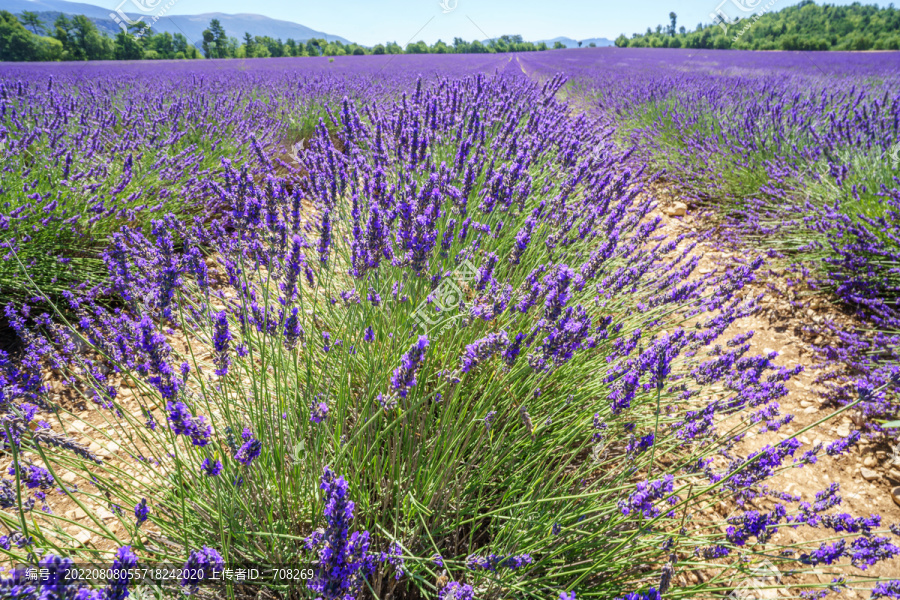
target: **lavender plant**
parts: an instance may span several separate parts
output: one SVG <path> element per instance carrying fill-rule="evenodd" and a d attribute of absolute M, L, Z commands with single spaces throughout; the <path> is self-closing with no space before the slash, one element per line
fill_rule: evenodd
<path fill-rule="evenodd" d="M 728 337 L 729 324 L 756 311 L 758 299 L 745 292 L 763 261 L 740 261 L 722 274 L 698 274 L 694 239 L 665 236 L 644 183 L 653 178 L 615 143 L 615 132 L 602 120 L 573 116 L 555 96 L 566 81 L 558 76 L 539 87 L 513 68 L 497 75 L 420 80 L 395 101 L 365 103 L 346 98 L 317 125 L 299 164 L 263 174 L 228 160 L 203 178 L 217 211 L 188 223 L 173 214 L 116 232 L 103 256 L 112 294 L 155 301 L 112 308 L 79 289 L 64 293 L 53 314 L 11 304 L 5 313 L 28 348 L 25 361 L 2 361 L 4 403 L 24 407 L 4 421 L 4 445 L 21 466 L 0 492 L 3 525 L 26 541 L 4 546 L 6 556 L 28 561 L 36 549 L 59 549 L 75 559 L 109 557 L 113 552 L 79 546 L 66 530 L 63 515 L 33 513 L 23 506 L 24 478 L 37 483 L 75 478 L 60 490 L 92 520 L 89 532 L 112 548 L 128 545 L 142 563 L 311 565 L 315 576 L 303 587 L 268 581 L 272 591 L 321 598 L 599 598 L 722 597 L 763 563 L 777 566 L 786 586 L 827 589 L 808 577 L 819 565 L 844 561 L 862 572 L 830 587 L 875 584 L 862 570 L 900 553 L 880 518 L 834 514 L 840 491 L 832 487 L 811 499 L 782 493 L 769 484 L 781 471 L 811 466 L 822 451 L 776 433 L 789 419 L 777 404 L 796 368 L 774 366 L 771 356 L 749 356 L 748 335 Z M 49 408 L 39 369 L 50 364 L 108 425 L 90 430 L 91 440 L 120 449 L 107 460 L 67 437 L 68 418 L 31 429 L 25 402 Z M 809 543 L 783 542 L 777 530 L 802 527 L 823 534 Z M 740 443 L 751 436 L 763 437 L 762 449 L 747 454 Z M 277 164 L 263 146 L 254 147 L 259 164 Z M 127 507 L 104 519 L 91 505 Z M 725 504 L 739 509 L 727 520 L 715 510 Z M 188 594 L 209 582 L 182 581 Z M 693 582 L 681 577 L 688 570 L 705 574 Z M 235 598 L 242 591 L 232 585 L 221 592 Z M 879 582 L 882 595 L 895 583 Z"/>

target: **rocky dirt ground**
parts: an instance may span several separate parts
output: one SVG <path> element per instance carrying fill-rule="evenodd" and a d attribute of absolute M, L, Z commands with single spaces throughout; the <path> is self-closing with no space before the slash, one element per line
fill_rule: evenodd
<path fill-rule="evenodd" d="M 809 331 L 809 326 L 827 318 L 851 328 L 856 324 L 825 296 L 812 294 L 799 303 L 792 295 L 798 290 L 787 290 L 778 267 L 770 265 L 762 269 L 757 282 L 746 292 L 752 295 L 763 294 L 762 309 L 755 315 L 739 320 L 723 336 L 723 340 L 750 331 L 754 331 L 749 354 L 779 353 L 774 362 L 780 366 L 802 365 L 805 369 L 787 383 L 789 394 L 779 402 L 783 414 L 794 414 L 794 420 L 777 431 L 759 434 L 752 430 L 737 449 L 740 456 L 787 438 L 837 411 L 839 407 L 825 406 L 814 382 L 821 372 L 815 369 L 816 359 L 813 347 L 828 341 Z M 900 524 L 900 506 L 892 498 L 892 489 L 900 485 L 900 448 L 870 441 L 864 437 L 857 447 L 841 456 L 831 457 L 821 451 L 816 465 L 786 470 L 769 482 L 771 487 L 813 501 L 816 492 L 826 489 L 834 482 L 839 484 L 843 500 L 839 511 L 856 516 L 881 515 L 884 530 L 891 524 Z M 654 189 L 656 196 L 665 198 L 661 211 L 665 216 L 665 230 L 673 235 L 682 232 L 700 234 L 706 230 L 704 218 L 675 199 L 678 195 L 668 190 Z M 803 433 L 797 439 L 803 444 L 800 453 L 818 444 L 826 445 L 839 438 L 848 436 L 855 427 L 851 409 Z M 863 571 L 848 565 L 822 566 L 816 576 L 822 584 L 842 575 L 848 580 L 873 577 L 900 578 L 900 556 Z M 744 260 L 752 257 L 752 250 L 744 249 L 739 252 L 724 252 L 708 241 L 699 245 L 696 251 L 702 254 L 698 269 L 701 274 L 734 266 L 736 256 Z M 797 543 L 823 537 L 823 531 L 802 527 L 794 529 L 783 526 L 772 540 L 781 543 Z M 857 583 L 842 592 L 840 597 L 845 599 L 868 598 L 872 583 Z M 761 591 L 768 597 L 796 597 L 796 593 L 773 588 Z M 682 574 L 682 583 L 699 580 L 703 573 Z M 721 506 L 720 512 L 723 517 L 740 510 L 737 506 Z M 762 503 L 746 509 L 766 508 L 766 503 Z"/>

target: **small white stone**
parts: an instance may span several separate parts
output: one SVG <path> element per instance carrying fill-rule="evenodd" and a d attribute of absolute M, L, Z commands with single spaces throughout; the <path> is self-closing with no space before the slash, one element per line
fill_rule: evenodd
<path fill-rule="evenodd" d="M 687 205 L 682 202 L 676 202 L 675 204 L 667 208 L 665 212 L 669 216 L 685 216 L 687 209 Z"/>
<path fill-rule="evenodd" d="M 859 472 L 862 477 L 867 481 L 873 481 L 879 478 L 880 476 L 878 473 L 872 470 L 865 467 L 861 467 Z"/>
<path fill-rule="evenodd" d="M 76 508 L 65 512 L 64 515 L 67 518 L 71 520 L 76 520 L 83 519 L 87 517 L 87 515 L 84 510 L 77 506 Z M 70 529 L 74 528 L 77 529 L 73 525 Z"/>
<path fill-rule="evenodd" d="M 81 530 L 81 531 L 77 533 L 73 536 L 75 540 L 81 545 L 86 545 L 91 542 L 92 538 L 91 534 L 85 530 Z"/>

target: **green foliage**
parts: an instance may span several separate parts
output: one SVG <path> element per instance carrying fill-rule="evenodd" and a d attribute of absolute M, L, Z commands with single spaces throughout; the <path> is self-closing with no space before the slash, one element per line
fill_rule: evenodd
<path fill-rule="evenodd" d="M 670 13 L 670 25 L 657 27 L 655 31 L 648 28 L 646 34 L 634 34 L 630 40 L 623 34 L 616 39 L 616 47 L 676 47 L 711 49 L 780 50 L 822 51 L 827 50 L 891 50 L 900 48 L 900 10 L 890 5 L 884 8 L 873 5 L 863 5 L 857 2 L 846 6 L 818 5 L 811 0 L 803 0 L 799 4 L 774 12 L 763 12 L 738 20 L 738 15 L 727 15 L 732 21 L 698 26 L 695 31 L 689 32 L 683 27 L 675 34 L 676 14 Z"/>
<path fill-rule="evenodd" d="M 59 15 L 54 24 L 51 38 L 39 36 L 38 31 L 47 30 L 38 13 L 25 11 L 17 18 L 4 10 L 0 19 L 0 61 L 117 60 L 201 59 L 201 52 L 180 33 L 152 33 L 150 26 L 142 22 L 129 27 L 129 31 L 119 31 L 113 39 L 107 36 L 87 17 Z M 478 40 L 470 42 L 455 37 L 451 46 L 440 39 L 430 47 L 424 40 L 408 44 L 405 50 L 395 42 L 377 45 L 372 48 L 315 38 L 304 41 L 274 39 L 268 36 L 254 36 L 246 31 L 241 41 L 228 36 L 219 19 L 212 19 L 202 34 L 202 58 L 314 57 L 377 54 L 474 54 L 542 51 L 548 50 L 546 43 L 525 42 L 521 35 L 504 35 L 485 44 Z M 553 49 L 566 48 L 562 43 L 556 42 Z M 900 45 L 900 36 L 893 45 Z"/>
<path fill-rule="evenodd" d="M 7 11 L 0 11 L 0 61 L 18 61 L 41 60 L 39 36 L 27 30 L 17 18 Z"/>
<path fill-rule="evenodd" d="M 37 12 L 29 11 L 23 11 L 19 17 L 19 19 L 25 27 L 31 28 L 32 32 L 37 35 L 41 35 L 38 30 L 44 31 L 44 24 L 40 18 L 39 14 Z"/>
<path fill-rule="evenodd" d="M 229 54 L 230 46 L 225 30 L 218 19 L 211 19 L 209 28 L 203 31 L 202 36 L 203 40 L 202 45 L 203 52 L 206 58 L 225 58 L 234 57 L 234 53 Z"/>

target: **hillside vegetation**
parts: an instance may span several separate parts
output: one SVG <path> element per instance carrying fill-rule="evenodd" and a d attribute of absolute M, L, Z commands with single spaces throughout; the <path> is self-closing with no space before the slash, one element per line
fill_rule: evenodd
<path fill-rule="evenodd" d="M 900 10 L 893 8 L 892 4 L 885 8 L 857 3 L 845 6 L 817 5 L 811 0 L 807 0 L 775 12 L 768 12 L 767 7 L 773 3 L 749 0 L 741 9 L 734 3 L 725 3 L 720 8 L 716 22 L 706 25 L 698 24 L 694 31 L 689 31 L 683 26 L 676 30 L 677 20 L 675 13 L 670 13 L 669 25 L 658 25 L 655 30 L 648 28 L 645 34 L 635 34 L 629 39 L 623 34 L 615 41 L 618 47 L 630 47 L 772 50 L 900 50 Z"/>

